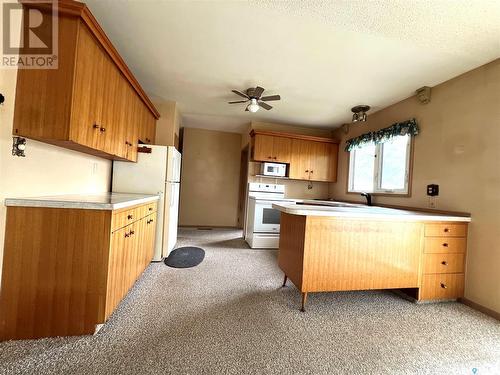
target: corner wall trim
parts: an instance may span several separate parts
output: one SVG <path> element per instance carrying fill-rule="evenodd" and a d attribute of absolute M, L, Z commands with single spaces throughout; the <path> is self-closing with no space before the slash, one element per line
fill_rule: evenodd
<path fill-rule="evenodd" d="M 500 321 L 500 313 L 486 307 L 470 300 L 466 298 L 460 298 L 459 301 L 460 302 L 467 306 L 472 308 L 473 309 L 483 313 Z"/>

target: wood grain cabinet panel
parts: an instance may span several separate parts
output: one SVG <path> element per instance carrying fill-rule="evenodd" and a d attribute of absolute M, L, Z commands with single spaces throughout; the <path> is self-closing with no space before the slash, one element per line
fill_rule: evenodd
<path fill-rule="evenodd" d="M 255 135 L 253 142 L 254 142 L 253 149 L 253 159 L 256 161 L 273 162 L 273 157 L 274 137 L 267 135 Z"/>
<path fill-rule="evenodd" d="M 145 143 L 153 144 L 156 127 L 156 120 L 159 114 L 128 69 L 86 6 L 82 3 L 67 1 L 59 3 L 59 52 L 57 69 L 22 69 L 18 71 L 13 134 L 110 159 L 136 161 L 139 136 L 144 135 Z M 42 6 L 33 3 L 23 5 L 33 7 Z M 42 12 L 48 12 L 41 7 Z M 52 16 L 46 13 L 46 17 Z"/>
<path fill-rule="evenodd" d="M 425 237 L 467 237 L 467 224 L 457 223 L 435 223 L 433 224 L 427 224 L 425 227 Z"/>
<path fill-rule="evenodd" d="M 42 337 L 93 334 L 97 325 L 105 322 L 153 258 L 156 223 L 156 204 L 136 206 L 133 211 L 139 214 L 138 220 L 114 230 L 114 216 L 112 211 L 98 210 L 22 207 L 8 207 L 0 299 L 0 340 L 19 339 L 30 339 Z"/>
<path fill-rule="evenodd" d="M 456 238 L 450 237 L 426 237 L 425 239 L 424 252 L 429 254 L 436 253 L 442 254 L 443 253 L 465 253 L 467 245 L 467 238 L 463 237 Z"/>
<path fill-rule="evenodd" d="M 463 296 L 464 288 L 464 273 L 458 273 L 454 274 L 424 274 L 420 296 L 420 300 L 441 300 L 456 299 Z"/>
<path fill-rule="evenodd" d="M 289 177 L 293 179 L 308 180 L 310 179 L 310 164 L 311 142 L 303 140 L 297 139 L 293 139 L 292 142 L 291 156 L 289 172 Z"/>
<path fill-rule="evenodd" d="M 424 261 L 424 274 L 443 273 L 463 273 L 465 266 L 465 254 L 448 254 L 425 254 Z"/>

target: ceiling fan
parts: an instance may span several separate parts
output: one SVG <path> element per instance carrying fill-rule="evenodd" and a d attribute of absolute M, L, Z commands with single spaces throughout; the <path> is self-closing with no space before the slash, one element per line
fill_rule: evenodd
<path fill-rule="evenodd" d="M 246 93 L 236 90 L 232 90 L 232 92 L 246 99 L 245 100 L 231 101 L 227 103 L 231 104 L 244 103 L 250 102 L 250 104 L 246 107 L 245 111 L 256 112 L 258 111 L 260 107 L 270 111 L 273 107 L 265 102 L 269 101 L 273 101 L 281 99 L 280 95 L 261 96 L 265 89 L 258 86 L 254 88 L 247 88 Z"/>

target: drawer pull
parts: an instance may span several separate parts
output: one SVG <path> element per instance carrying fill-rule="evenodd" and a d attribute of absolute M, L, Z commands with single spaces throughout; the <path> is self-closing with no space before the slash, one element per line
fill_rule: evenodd
<path fill-rule="evenodd" d="M 148 210 L 151 211 L 154 209 L 151 207 L 149 207 Z"/>
<path fill-rule="evenodd" d="M 441 264 L 445 266 L 449 265 L 448 264 L 448 262 L 444 261 L 442 261 Z"/>
<path fill-rule="evenodd" d="M 444 228 L 444 232 L 446 233 L 450 232 L 449 228 Z"/>
<path fill-rule="evenodd" d="M 447 285 L 443 283 L 440 284 L 441 288 L 446 289 L 447 289 Z"/>
<path fill-rule="evenodd" d="M 127 217 L 127 219 L 131 220 L 132 218 L 133 220 L 133 215 L 129 214 Z"/>
<path fill-rule="evenodd" d="M 448 247 L 449 246 L 448 243 L 443 243 L 442 246 L 444 247 Z"/>

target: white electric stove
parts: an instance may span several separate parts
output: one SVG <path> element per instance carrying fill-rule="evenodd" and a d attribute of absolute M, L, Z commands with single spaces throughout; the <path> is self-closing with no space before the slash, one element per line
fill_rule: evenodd
<path fill-rule="evenodd" d="M 279 247 L 280 217 L 280 212 L 272 207 L 272 203 L 287 201 L 291 202 L 294 200 L 285 199 L 285 186 L 275 184 L 249 183 L 247 227 L 246 225 L 245 239 L 251 248 L 274 249 Z"/>

